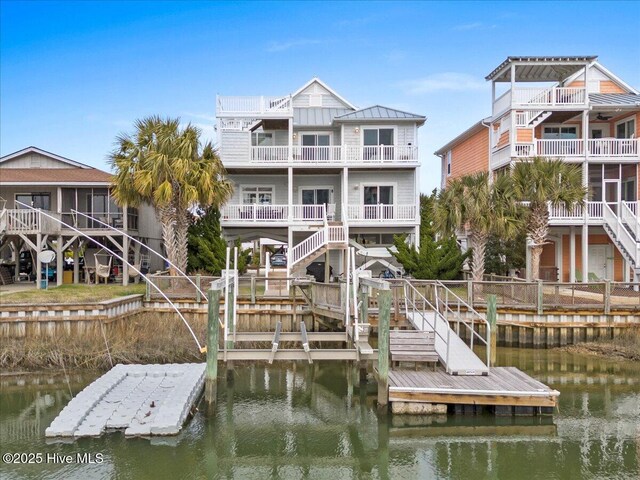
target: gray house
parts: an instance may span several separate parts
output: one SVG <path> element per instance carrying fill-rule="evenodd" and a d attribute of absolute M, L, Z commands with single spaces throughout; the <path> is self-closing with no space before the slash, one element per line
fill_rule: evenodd
<path fill-rule="evenodd" d="M 70 159 L 33 147 L 29 147 L 0 158 L 0 261 L 5 267 L 4 272 L 12 271 L 15 281 L 23 280 L 26 274 L 21 275 L 21 260 L 28 252 L 33 267 L 31 277 L 42 278 L 42 264 L 36 260 L 39 252 L 50 249 L 56 252 L 55 270 L 58 285 L 66 281 L 76 283 L 81 282 L 81 277 L 93 281 L 97 280 L 97 264 L 103 265 L 102 271 L 126 285 L 135 275 L 127 266 L 76 231 L 72 227 L 95 239 L 135 265 L 154 270 L 162 268 L 161 262 L 148 255 L 146 250 L 109 226 L 125 232 L 156 250 L 161 248 L 161 232 L 152 207 L 146 205 L 136 208 L 117 206 L 110 192 L 111 174 Z M 59 274 L 65 270 L 65 251 L 73 262 L 72 273 L 66 275 Z M 79 256 L 84 253 L 84 269 L 80 268 Z M 77 214 L 73 211 L 82 212 L 96 219 L 92 220 Z M 28 208 L 23 205 L 33 206 L 37 211 Z M 60 220 L 69 226 L 63 225 L 54 219 Z"/>
<path fill-rule="evenodd" d="M 322 254 L 337 274 L 344 271 L 344 256 L 338 250 L 354 245 L 361 255 L 358 264 L 377 253 L 383 255 L 392 244 L 394 235 L 406 234 L 409 242 L 417 244 L 419 223 L 418 128 L 425 123 L 426 117 L 377 105 L 360 110 L 316 77 L 293 93 L 275 97 L 240 97 L 218 96 L 216 113 L 221 159 L 236 187 L 234 195 L 221 212 L 221 223 L 225 238 L 249 240 L 268 238 L 286 242 L 288 249 L 287 274 L 294 274 Z"/>

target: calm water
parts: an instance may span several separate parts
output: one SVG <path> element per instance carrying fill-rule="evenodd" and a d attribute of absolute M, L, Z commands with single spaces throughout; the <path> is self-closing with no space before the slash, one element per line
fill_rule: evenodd
<path fill-rule="evenodd" d="M 120 433 L 71 443 L 50 442 L 44 439 L 44 430 L 68 400 L 70 389 L 75 393 L 97 376 L 93 374 L 72 375 L 69 386 L 62 377 L 26 377 L 24 385 L 16 385 L 16 378 L 3 378 L 0 399 L 0 436 L 2 453 L 25 452 L 66 455 L 80 452 L 103 455 L 103 462 L 93 464 L 0 466 L 0 478 L 60 478 L 71 479 L 128 478 L 145 479 L 232 478 L 250 479 L 279 478 L 341 479 L 360 478 L 553 479 L 601 478 L 640 479 L 640 369 L 638 364 L 609 361 L 555 352 L 501 349 L 499 361 L 502 365 L 515 365 L 540 380 L 561 391 L 559 412 L 552 418 L 496 418 L 491 416 L 443 417 L 377 417 L 374 406 L 375 383 L 360 389 L 356 372 L 349 373 L 346 367 L 332 364 L 238 367 L 232 387 L 220 381 L 217 408 L 208 417 L 203 406 L 178 437 L 166 439 L 126 439 Z"/>

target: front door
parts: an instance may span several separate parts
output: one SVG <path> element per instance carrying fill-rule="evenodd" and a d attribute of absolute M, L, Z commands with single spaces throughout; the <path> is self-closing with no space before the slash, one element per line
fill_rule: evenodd
<path fill-rule="evenodd" d="M 612 180 L 604 180 L 604 201 L 611 209 L 618 216 L 618 208 L 620 200 L 620 179 L 614 179 Z"/>
<path fill-rule="evenodd" d="M 587 281 L 596 281 L 608 278 L 607 271 L 607 261 L 608 245 L 589 245 L 588 251 L 589 257 L 589 269 L 587 279 Z"/>

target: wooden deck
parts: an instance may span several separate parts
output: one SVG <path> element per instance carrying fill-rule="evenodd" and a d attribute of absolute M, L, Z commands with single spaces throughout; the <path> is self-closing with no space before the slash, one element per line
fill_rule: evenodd
<path fill-rule="evenodd" d="M 427 371 L 394 370 L 389 372 L 389 402 L 413 402 L 454 405 L 475 405 L 517 407 L 542 407 L 551 408 L 556 406 L 559 392 L 530 377 L 515 367 L 493 367 L 487 376 L 456 376 L 447 374 L 444 370 Z M 508 410 L 502 413 L 508 414 Z"/>

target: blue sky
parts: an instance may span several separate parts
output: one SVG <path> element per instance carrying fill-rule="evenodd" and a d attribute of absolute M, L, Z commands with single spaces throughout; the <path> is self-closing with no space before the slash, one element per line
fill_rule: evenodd
<path fill-rule="evenodd" d="M 0 155 L 33 145 L 106 170 L 105 158 L 118 133 L 130 129 L 134 119 L 153 114 L 176 116 L 201 126 L 206 137 L 214 139 L 215 93 L 227 95 L 278 95 L 292 92 L 316 75 L 357 106 L 380 104 L 426 115 L 429 119 L 421 131 L 422 191 L 429 191 L 439 184 L 440 166 L 434 151 L 490 111 L 490 87 L 483 78 L 509 55 L 599 55 L 601 63 L 633 86 L 640 87 L 640 2 L 321 2 L 133 2 L 21 2 L 0 0 Z"/>

